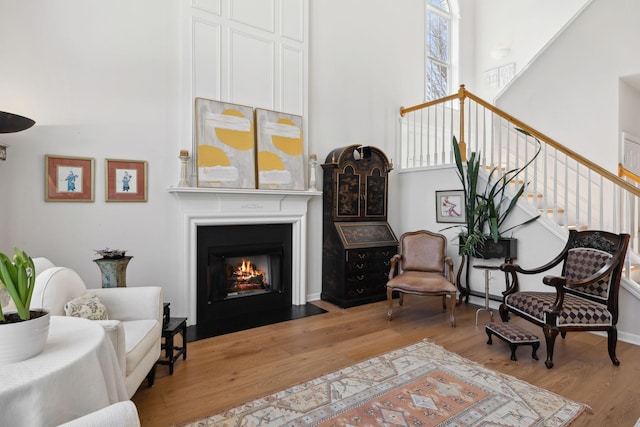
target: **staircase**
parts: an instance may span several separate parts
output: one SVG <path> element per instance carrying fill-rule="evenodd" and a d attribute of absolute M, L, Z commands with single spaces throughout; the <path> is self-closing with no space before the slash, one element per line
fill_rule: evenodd
<path fill-rule="evenodd" d="M 636 295 L 640 295 L 640 244 L 639 237 L 640 191 L 638 177 L 621 167 L 618 176 L 606 170 L 496 107 L 467 91 L 463 84 L 457 93 L 444 98 L 400 110 L 400 154 L 399 169 L 424 168 L 454 164 L 452 144 L 454 135 L 458 139 L 462 153 L 478 152 L 487 169 L 497 168 L 503 172 L 522 167 L 532 159 L 541 143 L 541 152 L 519 178 L 528 185 L 522 201 L 533 215 L 541 214 L 537 221 L 543 221 L 561 231 L 571 229 L 600 229 L 618 233 L 630 233 L 631 239 L 624 276 Z M 529 137 L 516 129 L 527 131 Z"/>

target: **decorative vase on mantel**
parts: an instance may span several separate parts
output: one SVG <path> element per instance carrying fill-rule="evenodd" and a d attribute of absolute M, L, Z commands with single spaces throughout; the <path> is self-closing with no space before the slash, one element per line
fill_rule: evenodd
<path fill-rule="evenodd" d="M 126 271 L 129 261 L 134 257 L 130 256 L 125 256 L 126 251 L 118 250 L 110 250 L 106 250 L 96 251 L 96 253 L 103 256 L 102 258 L 94 260 L 100 269 L 102 276 L 102 287 L 105 288 L 126 287 Z"/>

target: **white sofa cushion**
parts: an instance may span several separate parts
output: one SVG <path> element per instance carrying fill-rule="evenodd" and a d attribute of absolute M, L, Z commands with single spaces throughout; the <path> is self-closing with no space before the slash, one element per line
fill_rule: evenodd
<path fill-rule="evenodd" d="M 161 326 L 157 320 L 135 320 L 122 322 L 125 333 L 126 363 L 126 375 L 128 376 L 137 366 L 139 362 L 143 359 L 144 355 L 150 352 L 154 346 L 158 346 L 158 335 L 161 335 Z"/>

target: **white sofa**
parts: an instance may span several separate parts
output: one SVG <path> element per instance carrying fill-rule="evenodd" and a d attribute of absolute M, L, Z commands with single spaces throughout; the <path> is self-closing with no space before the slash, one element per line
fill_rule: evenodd
<path fill-rule="evenodd" d="M 58 427 L 140 427 L 140 422 L 136 406 L 131 400 L 127 400 L 116 403 L 61 425 Z"/>
<path fill-rule="evenodd" d="M 107 308 L 109 320 L 97 320 L 104 328 L 114 346 L 122 372 L 127 392 L 131 398 L 146 377 L 149 385 L 153 385 L 156 363 L 161 353 L 161 347 L 163 299 L 161 287 L 136 287 L 87 289 L 83 281 L 75 271 L 66 267 L 55 267 L 48 259 L 34 258 L 36 277 L 31 304 L 31 308 L 43 308 L 49 310 L 51 315 L 65 315 L 64 307 L 65 303 L 88 292 L 94 293 Z"/>

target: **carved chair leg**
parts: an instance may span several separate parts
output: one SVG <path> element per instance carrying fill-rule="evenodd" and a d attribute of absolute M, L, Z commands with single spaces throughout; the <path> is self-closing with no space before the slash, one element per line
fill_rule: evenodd
<path fill-rule="evenodd" d="M 608 335 L 608 351 L 610 358 L 612 362 L 615 366 L 619 366 L 620 363 L 616 356 L 617 336 L 617 330 L 616 326 L 613 326 L 607 331 Z"/>
<path fill-rule="evenodd" d="M 393 308 L 393 292 L 392 288 L 387 287 L 387 294 L 388 308 L 387 317 L 389 321 L 391 321 Z"/>
<path fill-rule="evenodd" d="M 404 298 L 404 294 L 403 292 L 399 292 L 399 305 L 402 306 L 403 306 Z"/>
<path fill-rule="evenodd" d="M 447 308 L 446 305 L 447 307 L 446 300 L 446 295 L 443 295 L 442 298 L 442 308 L 443 312 L 446 312 Z"/>
<path fill-rule="evenodd" d="M 544 332 L 547 350 L 547 358 L 545 362 L 545 366 L 550 370 L 553 366 L 553 355 L 555 340 L 560 331 L 556 327 L 552 327 L 546 324 L 543 328 L 543 332 Z"/>
<path fill-rule="evenodd" d="M 505 304 L 501 304 L 499 308 L 499 312 L 502 322 L 508 322 L 509 320 L 509 310 Z"/>
<path fill-rule="evenodd" d="M 450 303 L 450 307 L 449 309 L 451 326 L 454 327 L 456 326 L 456 321 L 454 316 L 454 312 L 456 304 L 456 292 L 452 292 L 450 295 L 451 300 Z M 444 300 L 447 297 L 443 297 Z"/>

